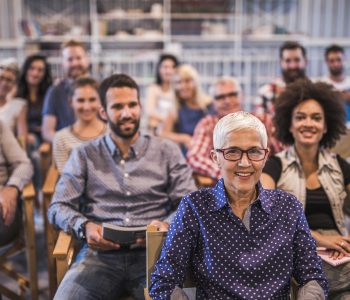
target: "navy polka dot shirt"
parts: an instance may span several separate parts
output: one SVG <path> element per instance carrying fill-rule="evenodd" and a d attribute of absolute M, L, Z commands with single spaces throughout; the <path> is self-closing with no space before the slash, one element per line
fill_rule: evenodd
<path fill-rule="evenodd" d="M 197 289 L 197 299 L 289 299 L 291 277 L 295 278 L 300 286 L 314 279 L 324 290 L 326 296 L 328 287 L 320 259 L 317 255 L 315 242 L 310 233 L 301 204 L 293 195 L 279 190 L 266 190 L 258 183 L 259 197 L 250 207 L 250 221 L 249 228 L 231 211 L 222 178 L 214 188 L 203 189 L 190 194 L 183 198 L 171 225 L 159 259 L 151 278 L 150 294 L 153 300 L 162 299 L 170 299 L 171 293 L 176 286 L 182 286 L 188 268 L 192 269 Z"/>

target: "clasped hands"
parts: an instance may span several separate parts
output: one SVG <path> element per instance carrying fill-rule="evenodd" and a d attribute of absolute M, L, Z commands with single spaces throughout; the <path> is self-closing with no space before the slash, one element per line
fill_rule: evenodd
<path fill-rule="evenodd" d="M 330 256 L 331 258 L 336 259 L 340 259 L 344 257 L 345 256 L 350 256 L 350 240 L 349 236 L 345 237 L 344 237 L 340 235 L 330 235 L 332 236 L 326 235 L 328 236 L 323 236 L 322 241 L 322 246 L 326 247 L 328 249 L 332 249 L 333 251 Z"/>
<path fill-rule="evenodd" d="M 121 248 L 120 244 L 116 243 L 106 240 L 102 237 L 102 225 L 92 222 L 87 222 L 85 226 L 85 234 L 87 242 L 89 247 L 94 250 L 99 251 L 117 250 Z M 150 224 L 156 226 L 161 230 L 167 230 L 169 226 L 168 223 L 157 220 L 153 220 Z M 145 247 L 146 242 L 145 238 L 137 238 L 135 245 L 141 247 Z"/>

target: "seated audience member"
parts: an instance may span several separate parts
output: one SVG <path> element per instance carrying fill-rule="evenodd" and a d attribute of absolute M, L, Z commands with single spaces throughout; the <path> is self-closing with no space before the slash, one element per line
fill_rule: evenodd
<path fill-rule="evenodd" d="M 175 112 L 175 103 L 173 90 L 171 86 L 171 81 L 174 74 L 175 70 L 179 63 L 176 57 L 170 54 L 162 54 L 160 57 L 156 67 L 156 83 L 151 84 L 147 89 L 146 94 L 146 108 L 148 129 L 154 133 L 158 133 L 164 122 L 168 114 Z"/>
<path fill-rule="evenodd" d="M 221 172 L 222 177 L 214 188 L 203 189 L 187 195 L 182 199 L 163 246 L 160 258 L 151 277 L 150 295 L 153 300 L 168 299 L 176 287 L 182 287 L 187 269 L 192 269 L 197 290 L 196 299 L 289 299 L 291 280 L 293 276 L 299 285 L 298 299 L 324 299 L 327 295 L 327 281 L 323 272 L 320 259 L 317 255 L 315 242 L 310 233 L 301 204 L 293 195 L 277 190 L 265 190 L 260 183 L 259 179 L 268 154 L 266 130 L 262 122 L 248 112 L 235 112 L 227 115 L 219 120 L 214 129 L 213 138 L 214 149 L 211 153 Z"/>
<path fill-rule="evenodd" d="M 32 167 L 30 161 L 27 157 L 25 152 L 21 147 L 10 129 L 0 120 L 0 246 L 6 245 L 14 239 L 18 235 L 22 217 L 20 211 L 20 200 L 19 196 L 24 187 L 30 180 L 33 173 Z"/>
<path fill-rule="evenodd" d="M 41 133 L 42 115 L 43 103 L 46 92 L 51 85 L 52 84 L 51 69 L 46 59 L 46 57 L 39 54 L 35 54 L 28 57 L 23 64 L 17 88 L 17 97 L 26 100 L 28 108 L 27 111 L 27 122 L 28 126 L 27 145 L 36 147 L 42 142 Z"/>
<path fill-rule="evenodd" d="M 338 45 L 334 44 L 326 48 L 325 53 L 325 59 L 328 69 L 329 74 L 321 79 L 321 80 L 334 86 L 337 90 L 341 92 L 341 98 L 344 100 L 347 114 L 347 122 L 350 123 L 350 77 L 346 75 L 345 70 L 345 66 L 346 60 L 344 48 Z"/>
<path fill-rule="evenodd" d="M 62 57 L 63 59 L 62 64 L 65 74 L 65 78 L 49 89 L 45 97 L 43 109 L 43 116 L 42 137 L 48 142 L 52 142 L 56 131 L 73 124 L 75 120 L 73 111 L 69 103 L 69 97 L 72 85 L 77 78 L 81 77 L 88 76 L 89 72 L 89 66 L 90 62 L 88 58 L 84 44 L 75 40 L 71 40 L 66 42 L 61 46 L 62 50 Z"/>
<path fill-rule="evenodd" d="M 176 111 L 168 115 L 165 121 L 163 129 L 160 134 L 162 136 L 172 140 L 180 145 L 184 154 L 185 154 L 189 147 L 194 130 L 198 122 L 209 113 L 211 101 L 210 97 L 203 92 L 200 86 L 199 77 L 197 72 L 191 65 L 181 65 L 176 69 L 176 73 L 173 77 L 174 92 L 175 92 Z"/>
<path fill-rule="evenodd" d="M 265 188 L 280 189 L 293 193 L 303 205 L 308 223 L 317 246 L 325 247 L 334 250 L 332 257 L 335 259 L 350 255 L 350 244 L 349 233 L 345 225 L 343 209 L 344 201 L 348 199 L 345 192 L 350 191 L 350 165 L 339 156 L 329 152 L 328 150 L 345 130 L 345 112 L 339 96 L 330 85 L 321 82 L 313 83 L 308 80 L 301 80 L 289 85 L 276 101 L 275 120 L 278 138 L 286 145 L 291 145 L 288 149 L 270 158 L 265 165 L 262 176 L 262 183 Z M 347 295 L 346 299 L 350 298 L 350 262 L 337 267 L 336 268 L 325 262 L 323 266 L 328 279 L 330 288 L 330 299 L 343 293 Z"/>
<path fill-rule="evenodd" d="M 34 173 L 33 180 L 37 190 L 41 188 L 41 181 L 42 181 L 40 169 L 40 155 L 38 150 L 40 145 L 42 142 L 41 132 L 42 116 L 43 103 L 46 92 L 52 83 L 51 69 L 46 59 L 46 57 L 39 54 L 35 54 L 27 57 L 22 67 L 21 73 L 17 87 L 17 97 L 24 99 L 27 104 L 27 114 L 26 119 L 28 131 L 26 142 L 28 153 L 34 167 Z"/>
<path fill-rule="evenodd" d="M 187 159 L 188 163 L 195 173 L 209 177 L 213 179 L 213 182 L 219 179 L 220 175 L 220 171 L 216 163 L 210 158 L 210 152 L 213 148 L 213 130 L 219 119 L 230 113 L 238 111 L 241 109 L 241 89 L 240 85 L 236 79 L 231 77 L 221 77 L 213 84 L 212 91 L 214 101 L 213 102 L 213 106 L 215 113 L 206 116 L 197 124 L 187 154 Z"/>
<path fill-rule="evenodd" d="M 118 299 L 123 291 L 128 291 L 136 299 L 144 299 L 143 290 L 146 283 L 146 272 L 145 239 L 137 239 L 137 247 L 129 248 L 122 247 L 118 244 L 103 239 L 101 222 L 106 222 L 124 227 L 143 226 L 151 223 L 166 229 L 172 213 L 176 209 L 183 194 L 195 190 L 192 174 L 178 147 L 170 141 L 139 133 L 141 109 L 139 95 L 139 87 L 133 79 L 123 74 L 109 76 L 101 83 L 100 92 L 104 118 L 108 121 L 110 133 L 98 139 L 87 143 L 73 150 L 60 178 L 48 212 L 49 222 L 83 240 L 83 245 L 74 263 L 65 276 L 57 291 L 55 299 Z"/>
<path fill-rule="evenodd" d="M 279 53 L 281 73 L 282 76 L 276 78 L 271 82 L 263 86 L 259 89 L 254 108 L 254 112 L 262 121 L 268 130 L 270 154 L 270 156 L 283 150 L 283 145 L 279 143 L 275 136 L 275 129 L 272 123 L 275 107 L 275 102 L 278 97 L 290 83 L 292 83 L 298 79 L 306 78 L 307 52 L 304 46 L 297 42 L 293 41 L 287 41 L 281 45 L 279 49 Z"/>
<path fill-rule="evenodd" d="M 27 126 L 26 119 L 27 107 L 26 102 L 22 99 L 17 98 L 13 98 L 12 93 L 16 86 L 17 81 L 19 74 L 19 70 L 17 64 L 11 60 L 5 60 L 0 63 L 0 120 L 8 126 L 9 126 L 15 136 L 25 139 L 27 134 Z"/>
<path fill-rule="evenodd" d="M 53 143 L 53 156 L 59 173 L 61 173 L 65 164 L 68 159 L 72 149 L 82 144 L 106 134 L 107 130 L 107 125 L 103 121 L 99 119 L 98 114 L 101 107 L 100 99 L 97 91 L 98 85 L 94 79 L 87 77 L 83 77 L 76 80 L 72 87 L 71 104 L 74 111 L 76 120 L 74 124 L 59 131 L 55 135 Z"/>

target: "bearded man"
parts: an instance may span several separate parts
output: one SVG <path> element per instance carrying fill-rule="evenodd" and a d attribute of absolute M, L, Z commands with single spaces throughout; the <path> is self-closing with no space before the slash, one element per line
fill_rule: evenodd
<path fill-rule="evenodd" d="M 183 195 L 196 189 L 191 172 L 178 146 L 171 141 L 140 133 L 139 129 L 141 110 L 139 95 L 139 87 L 133 79 L 123 74 L 115 74 L 104 80 L 100 87 L 100 95 L 102 106 L 101 116 L 108 122 L 110 133 L 94 141 L 88 143 L 74 150 L 64 168 L 57 186 L 48 214 L 50 222 L 84 242 L 74 263 L 63 279 L 54 299 L 118 299 L 126 293 L 137 299 L 144 299 L 143 290 L 146 284 L 146 266 L 145 239 L 138 239 L 131 248 L 103 239 L 101 222 L 105 222 L 124 227 L 144 226 L 151 223 L 163 229 L 167 229 L 173 213 L 177 207 Z"/>

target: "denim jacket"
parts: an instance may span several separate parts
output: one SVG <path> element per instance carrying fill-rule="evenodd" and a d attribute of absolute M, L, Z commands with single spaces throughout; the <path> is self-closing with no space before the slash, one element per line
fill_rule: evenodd
<path fill-rule="evenodd" d="M 346 199 L 347 195 L 345 188 L 343 175 L 339 164 L 335 154 L 320 148 L 318 158 L 318 168 L 317 172 L 318 178 L 329 199 L 336 225 L 340 233 L 344 236 L 348 235 L 348 231 L 345 226 L 343 207 L 344 201 Z M 303 172 L 301 164 L 294 147 L 290 147 L 290 148 L 281 152 L 276 155 L 281 159 L 282 165 L 282 172 L 280 178 L 277 183 L 277 188 L 294 194 L 301 202 L 304 208 L 306 204 L 306 195 L 305 176 Z"/>

